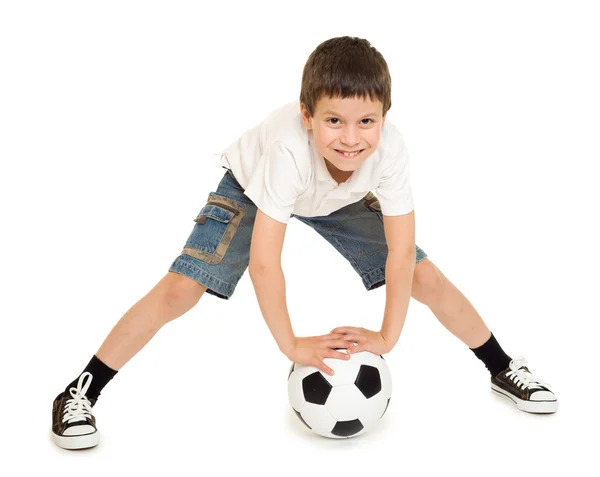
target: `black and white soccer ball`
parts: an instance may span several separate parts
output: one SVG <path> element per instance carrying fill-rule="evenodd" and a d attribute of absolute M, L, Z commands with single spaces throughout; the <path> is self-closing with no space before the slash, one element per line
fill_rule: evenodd
<path fill-rule="evenodd" d="M 392 395 L 392 383 L 390 371 L 384 357 L 367 351 L 352 353 L 350 359 L 326 358 L 322 360 L 335 371 L 333 376 L 326 374 L 315 367 L 293 363 L 288 376 L 288 395 L 291 406 L 298 417 L 312 431 L 324 437 L 337 438 L 348 438 L 363 434 L 377 425 L 387 410 Z"/>

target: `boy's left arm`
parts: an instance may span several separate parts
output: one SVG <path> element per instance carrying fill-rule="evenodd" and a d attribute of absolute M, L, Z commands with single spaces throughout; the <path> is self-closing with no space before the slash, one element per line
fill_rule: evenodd
<path fill-rule="evenodd" d="M 348 348 L 348 352 L 369 351 L 375 354 L 389 353 L 399 339 L 405 320 L 411 295 L 413 276 L 416 260 L 415 227 L 414 210 L 408 214 L 397 216 L 383 216 L 385 235 L 388 248 L 388 255 L 386 263 L 386 302 L 382 327 L 378 332 L 356 327 L 338 327 L 330 332 L 335 333 L 343 333 L 347 335 L 343 338 L 357 343 L 356 347 Z"/>

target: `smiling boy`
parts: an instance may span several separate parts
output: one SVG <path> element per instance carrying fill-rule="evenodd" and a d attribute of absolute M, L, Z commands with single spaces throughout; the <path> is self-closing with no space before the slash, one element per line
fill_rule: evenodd
<path fill-rule="evenodd" d="M 334 348 L 346 348 L 349 353 L 365 350 L 379 354 L 389 353 L 399 341 L 411 296 L 431 309 L 440 322 L 481 360 L 491 374 L 491 390 L 511 400 L 521 410 L 536 413 L 555 413 L 558 399 L 547 384 L 531 374 L 523 357 L 509 358 L 471 304 L 415 243 L 415 218 L 407 148 L 400 132 L 385 117 L 391 106 L 391 79 L 384 57 L 364 39 L 343 36 L 325 41 L 310 54 L 303 72 L 300 99 L 278 109 L 224 150 L 219 164 L 227 170 L 215 191 L 210 193 L 179 256 L 172 263 L 166 275 L 119 320 L 81 374 L 54 399 L 52 419 L 53 442 L 69 450 L 96 446 L 98 435 L 92 408 L 104 387 L 137 352 L 142 349 L 162 326 L 193 308 L 205 293 L 228 300 L 244 272 L 248 269 L 263 316 L 280 350 L 293 362 L 312 365 L 329 374 L 333 372 L 323 361 L 326 356 L 349 360 L 349 355 Z M 374 330 L 343 325 L 322 336 L 296 337 L 288 314 L 281 255 L 287 224 L 292 217 L 310 226 L 346 258 L 368 291 L 386 285 L 386 302 L 381 328 Z"/>

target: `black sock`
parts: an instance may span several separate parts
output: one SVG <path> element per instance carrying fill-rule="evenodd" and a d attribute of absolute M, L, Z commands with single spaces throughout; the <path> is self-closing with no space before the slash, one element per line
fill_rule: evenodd
<path fill-rule="evenodd" d="M 492 377 L 494 377 L 503 370 L 509 367 L 511 359 L 503 350 L 492 333 L 489 340 L 479 347 L 474 349 L 470 348 L 474 353 L 485 365 Z"/>
<path fill-rule="evenodd" d="M 78 377 L 65 388 L 65 392 L 68 396 L 70 387 L 77 387 L 77 383 L 82 373 L 87 372 L 92 373 L 92 380 L 89 388 L 85 395 L 90 401 L 93 406 L 97 400 L 102 390 L 111 379 L 116 375 L 118 371 L 112 369 L 105 364 L 94 355 L 86 367 Z"/>

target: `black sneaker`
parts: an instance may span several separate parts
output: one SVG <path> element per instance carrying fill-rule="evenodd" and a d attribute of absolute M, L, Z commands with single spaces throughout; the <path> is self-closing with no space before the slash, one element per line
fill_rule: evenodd
<path fill-rule="evenodd" d="M 558 403 L 556 396 L 550 386 L 532 374 L 527 367 L 527 362 L 523 356 L 518 356 L 510 362 L 509 367 L 502 371 L 491 380 L 491 389 L 498 394 L 511 400 L 516 406 L 520 410 L 531 413 L 553 413 L 557 411 Z"/>
<path fill-rule="evenodd" d="M 95 418 L 92 413 L 92 402 L 85 396 L 92 380 L 92 373 L 86 372 L 80 376 L 76 387 L 69 388 L 69 395 L 63 392 L 56 397 L 53 404 L 52 419 L 52 435 L 54 443 L 63 449 L 80 449 L 93 447 L 98 444 L 99 438 L 96 427 Z"/>

